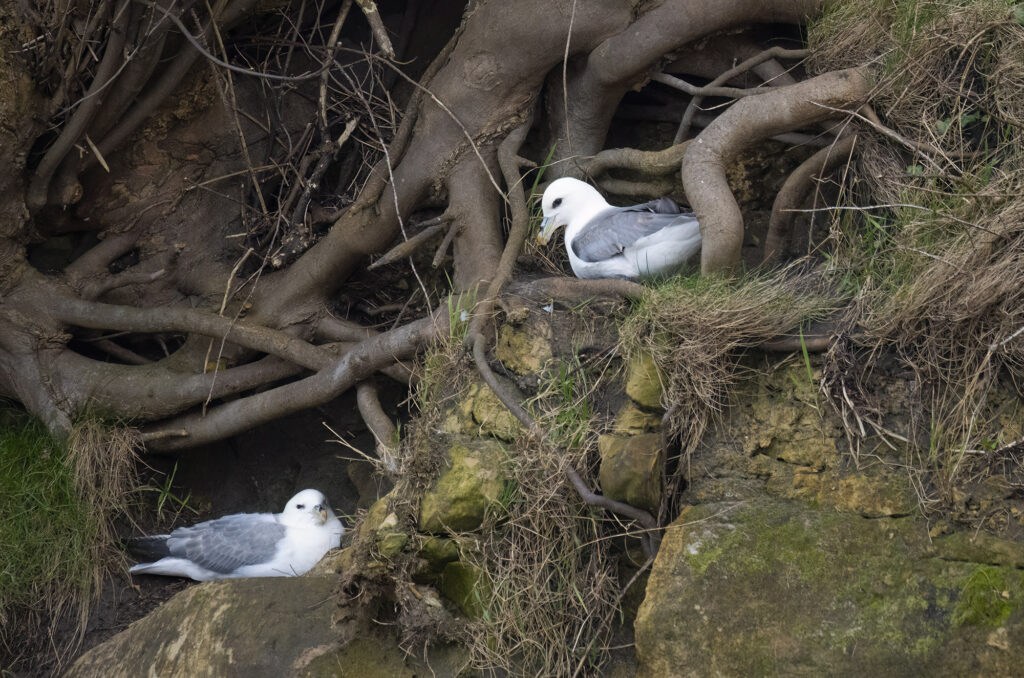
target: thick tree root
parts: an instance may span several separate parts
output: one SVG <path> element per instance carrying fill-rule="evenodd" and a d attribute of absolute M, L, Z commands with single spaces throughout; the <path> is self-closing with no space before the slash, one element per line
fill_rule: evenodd
<path fill-rule="evenodd" d="M 869 87 L 867 69 L 863 67 L 821 75 L 796 85 L 769 90 L 760 95 L 740 100 L 700 134 L 690 145 L 682 163 L 682 177 L 687 196 L 701 226 L 702 237 L 701 270 L 704 275 L 736 271 L 741 263 L 741 250 L 744 232 L 742 215 L 726 179 L 726 168 L 737 154 L 760 139 L 822 121 L 836 115 L 831 108 L 857 108 L 867 98 Z"/>
<path fill-rule="evenodd" d="M 774 201 L 765 242 L 764 263 L 774 263 L 782 256 L 792 237 L 793 223 L 797 214 L 794 210 L 799 207 L 814 184 L 814 180 L 833 170 L 842 163 L 849 162 L 856 140 L 856 135 L 849 135 L 839 139 L 831 146 L 819 150 L 795 169 L 787 178 Z"/>

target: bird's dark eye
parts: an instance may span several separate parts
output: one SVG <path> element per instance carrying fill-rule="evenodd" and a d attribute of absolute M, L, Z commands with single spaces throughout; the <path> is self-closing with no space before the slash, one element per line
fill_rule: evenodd
<path fill-rule="evenodd" d="M 300 510 L 301 510 L 305 508 L 305 505 L 303 504 L 299 504 L 295 507 Z"/>
<path fill-rule="evenodd" d="M 560 206 L 562 202 L 562 198 L 558 198 L 553 201 L 552 206 L 554 208 L 556 208 Z"/>

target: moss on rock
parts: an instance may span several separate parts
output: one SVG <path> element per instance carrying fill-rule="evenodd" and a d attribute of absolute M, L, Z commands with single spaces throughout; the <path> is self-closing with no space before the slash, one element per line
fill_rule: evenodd
<path fill-rule="evenodd" d="M 922 523 L 911 519 L 866 519 L 853 514 L 817 510 L 789 501 L 765 499 L 750 502 L 703 505 L 687 510 L 667 531 L 635 624 L 642 676 L 755 675 L 1013 675 L 1012 668 L 1024 661 L 1020 644 L 1007 651 L 985 643 L 994 627 L 1005 628 L 1008 638 L 1024 635 L 1024 616 L 1017 607 L 1024 590 L 1019 571 L 972 562 L 953 562 L 937 557 Z"/>
<path fill-rule="evenodd" d="M 664 378 L 650 353 L 639 353 L 630 360 L 627 371 L 626 384 L 626 393 L 637 404 L 650 410 L 660 410 L 662 395 L 664 391 Z"/>
<path fill-rule="evenodd" d="M 467 438 L 453 444 L 446 453 L 447 468 L 443 469 L 435 483 L 424 495 L 420 504 L 419 521 L 419 530 L 426 533 L 443 534 L 449 531 L 471 531 L 481 526 L 488 510 L 500 508 L 500 500 L 505 490 L 507 453 L 504 447 L 495 440 Z"/>
<path fill-rule="evenodd" d="M 492 591 L 485 573 L 477 567 L 469 563 L 458 561 L 449 563 L 444 568 L 439 584 L 440 591 L 450 600 L 456 604 L 465 615 L 472 618 L 485 618 Z"/>
<path fill-rule="evenodd" d="M 299 675 L 321 655 L 333 653 L 339 649 L 339 637 L 332 623 L 334 605 L 324 604 L 333 597 L 336 577 L 304 577 L 225 580 L 200 584 L 190 587 L 132 626 L 80 657 L 66 675 L 73 678 L 132 678 L 149 675 L 171 678 L 179 677 L 244 675 L 253 678 Z"/>
<path fill-rule="evenodd" d="M 632 435 L 651 432 L 661 427 L 661 419 L 659 415 L 642 410 L 631 400 L 624 403 L 616 415 L 613 424 L 613 433 L 624 435 Z"/>

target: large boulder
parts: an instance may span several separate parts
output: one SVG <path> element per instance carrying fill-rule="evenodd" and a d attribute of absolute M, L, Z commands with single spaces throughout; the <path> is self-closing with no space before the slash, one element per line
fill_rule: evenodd
<path fill-rule="evenodd" d="M 201 676 L 244 676 L 253 678 L 319 674 L 315 670 L 322 660 L 335 657 L 340 649 L 340 637 L 330 621 L 336 607 L 331 603 L 336 579 L 332 577 L 301 577 L 227 580 L 199 584 L 190 587 L 124 631 L 86 653 L 69 670 L 66 678 L 135 678 L 139 676 L 195 678 Z"/>
<path fill-rule="evenodd" d="M 746 502 L 708 504 L 687 509 L 667 530 L 636 621 L 636 646 L 641 665 L 639 675 L 649 678 L 720 675 L 877 676 L 1015 676 L 1024 664 L 1024 574 L 1014 567 L 1022 556 L 1020 545 L 991 538 L 966 548 L 960 539 L 930 541 L 924 522 L 913 518 L 869 519 L 852 513 L 813 509 L 799 502 L 764 498 Z"/>
<path fill-rule="evenodd" d="M 339 609 L 335 601 L 338 577 L 320 574 L 293 578 L 237 579 L 194 584 L 116 636 L 81 656 L 66 674 L 67 678 L 134 678 L 153 675 L 162 678 L 328 678 L 413 678 L 425 675 L 453 678 L 461 673 L 467 661 L 465 650 L 439 643 L 428 650 L 425 664 L 422 655 L 408 655 L 390 630 L 372 625 L 335 624 Z M 313 572 L 326 572 L 329 568 L 319 566 Z M 343 556 L 348 550 L 334 553 Z"/>

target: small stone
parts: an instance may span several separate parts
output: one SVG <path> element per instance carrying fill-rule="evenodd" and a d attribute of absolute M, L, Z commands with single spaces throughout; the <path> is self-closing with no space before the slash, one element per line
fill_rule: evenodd
<path fill-rule="evenodd" d="M 1006 627 L 1000 627 L 989 634 L 986 643 L 987 645 L 1003 651 L 1009 651 L 1010 647 L 1010 643 Z"/>
<path fill-rule="evenodd" d="M 498 398 L 487 384 L 476 383 L 471 386 L 469 395 L 472 405 L 472 419 L 479 427 L 480 432 L 508 442 L 512 441 L 519 431 L 519 423 L 509 410 Z"/>
<path fill-rule="evenodd" d="M 408 536 L 405 532 L 393 531 L 388 532 L 378 532 L 377 539 L 377 549 L 382 558 L 389 559 L 401 552 L 408 540 Z"/>

